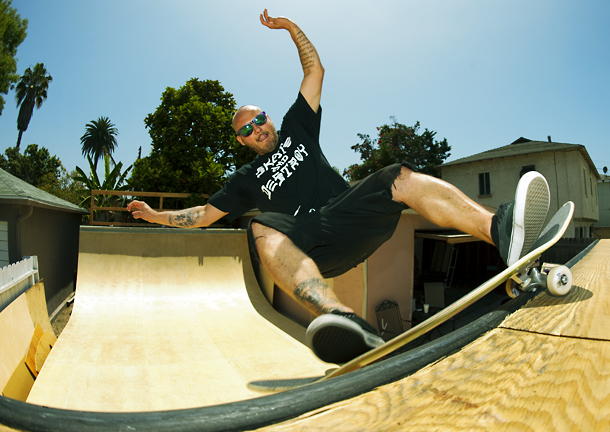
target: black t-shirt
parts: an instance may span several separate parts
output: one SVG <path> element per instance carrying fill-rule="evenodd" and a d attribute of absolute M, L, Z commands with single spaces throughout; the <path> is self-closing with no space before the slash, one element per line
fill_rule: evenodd
<path fill-rule="evenodd" d="M 227 217 L 232 220 L 257 207 L 261 212 L 276 212 L 291 215 L 301 214 L 316 210 L 326 205 L 329 201 L 349 188 L 348 184 L 330 165 L 322 152 L 319 142 L 321 115 L 321 107 L 315 113 L 300 92 L 297 99 L 284 117 L 279 135 L 279 144 L 273 152 L 263 155 L 259 155 L 250 163 L 243 166 L 228 180 L 223 188 L 211 197 L 208 203 L 222 211 L 228 213 Z"/>

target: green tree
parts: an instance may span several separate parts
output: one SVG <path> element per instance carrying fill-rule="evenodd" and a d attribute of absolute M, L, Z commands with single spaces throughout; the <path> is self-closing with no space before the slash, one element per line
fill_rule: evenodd
<path fill-rule="evenodd" d="M 77 205 L 81 204 L 81 191 L 84 187 L 83 183 L 74 179 L 78 174 L 75 170 L 68 174 L 67 170 L 62 165 L 59 169 L 59 178 L 49 174 L 41 179 L 41 183 L 38 188 L 60 198 Z"/>
<path fill-rule="evenodd" d="M 17 107 L 20 107 L 17 122 L 17 126 L 19 131 L 16 148 L 19 149 L 23 132 L 27 130 L 30 121 L 33 114 L 34 107 L 39 109 L 47 98 L 48 85 L 52 81 L 52 77 L 48 73 L 43 63 L 37 63 L 32 71 L 28 66 L 16 87 L 16 92 L 15 99 L 17 103 Z"/>
<path fill-rule="evenodd" d="M 59 179 L 61 175 L 62 164 L 57 156 L 51 156 L 48 150 L 44 147 L 39 148 L 37 144 L 29 144 L 22 156 L 17 147 L 10 147 L 5 150 L 5 155 L 0 155 L 0 168 L 36 187 L 39 187 L 45 183 L 48 183 L 50 178 Z"/>
<path fill-rule="evenodd" d="M 163 93 L 160 106 L 144 119 L 152 140 L 152 148 L 150 156 L 136 160 L 130 183 L 134 190 L 189 193 L 197 194 L 206 193 L 210 194 L 220 189 L 226 177 L 252 158 L 251 153 L 237 142 L 231 123 L 232 117 L 235 111 L 235 102 L 231 93 L 225 92 L 219 81 L 207 80 L 201 81 L 194 78 L 178 89 L 168 87 Z"/>
<path fill-rule="evenodd" d="M 19 75 L 16 73 L 17 69 L 17 64 L 16 55 L 18 46 L 22 43 L 27 34 L 28 20 L 21 18 L 16 9 L 11 7 L 11 0 L 0 0 L 0 116 L 4 107 L 5 101 L 2 94 L 7 94 L 19 80 Z"/>
<path fill-rule="evenodd" d="M 82 147 L 82 154 L 91 158 L 93 163 L 96 170 L 98 161 L 108 155 L 113 162 L 112 154 L 117 146 L 117 140 L 118 130 L 108 117 L 102 116 L 86 125 L 84 134 L 80 139 Z"/>
<path fill-rule="evenodd" d="M 357 133 L 362 142 L 350 147 L 361 155 L 362 163 L 352 165 L 342 173 L 348 181 L 358 180 L 362 179 L 386 166 L 405 160 L 409 162 L 420 172 L 438 177 L 440 173 L 434 168 L 442 163 L 445 159 L 449 157 L 451 148 L 445 138 L 441 142 L 434 140 L 436 133 L 427 129 L 422 133 L 418 134 L 420 123 L 418 122 L 412 127 L 397 123 L 393 117 L 393 123 L 378 127 L 378 139 L 373 139 L 367 134 Z"/>

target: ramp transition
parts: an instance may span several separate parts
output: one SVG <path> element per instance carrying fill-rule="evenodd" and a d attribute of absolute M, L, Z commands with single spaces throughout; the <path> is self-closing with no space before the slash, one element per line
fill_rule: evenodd
<path fill-rule="evenodd" d="M 30 403 L 60 408 L 93 411 L 152 411 L 207 406 L 261 396 L 246 389 L 247 381 L 263 376 L 295 376 L 323 374 L 331 365 L 319 361 L 302 342 L 305 330 L 273 310 L 260 291 L 251 267 L 245 233 L 240 230 L 115 229 L 88 227 L 81 229 L 76 297 L 71 318 L 51 353 L 28 398 Z"/>

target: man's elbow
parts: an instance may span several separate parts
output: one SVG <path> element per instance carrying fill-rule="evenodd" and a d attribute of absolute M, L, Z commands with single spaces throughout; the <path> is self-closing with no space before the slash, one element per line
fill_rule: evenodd
<path fill-rule="evenodd" d="M 320 80 L 322 80 L 324 76 L 325 70 L 324 68 L 320 63 L 317 67 L 313 68 L 312 73 L 316 75 L 315 76 L 319 77 Z"/>

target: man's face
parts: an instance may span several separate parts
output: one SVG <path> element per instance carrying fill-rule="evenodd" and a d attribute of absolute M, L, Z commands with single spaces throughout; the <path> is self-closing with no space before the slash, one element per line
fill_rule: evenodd
<path fill-rule="evenodd" d="M 239 109 L 233 120 L 233 127 L 236 133 L 245 125 L 251 124 L 253 128 L 252 133 L 246 137 L 239 133 L 237 135 L 237 139 L 241 144 L 250 148 L 258 154 L 262 155 L 271 152 L 277 147 L 279 139 L 276 129 L 271 119 L 267 115 L 267 120 L 265 124 L 259 126 L 253 122 L 256 116 L 262 112 L 261 108 L 254 106 L 246 106 Z"/>

